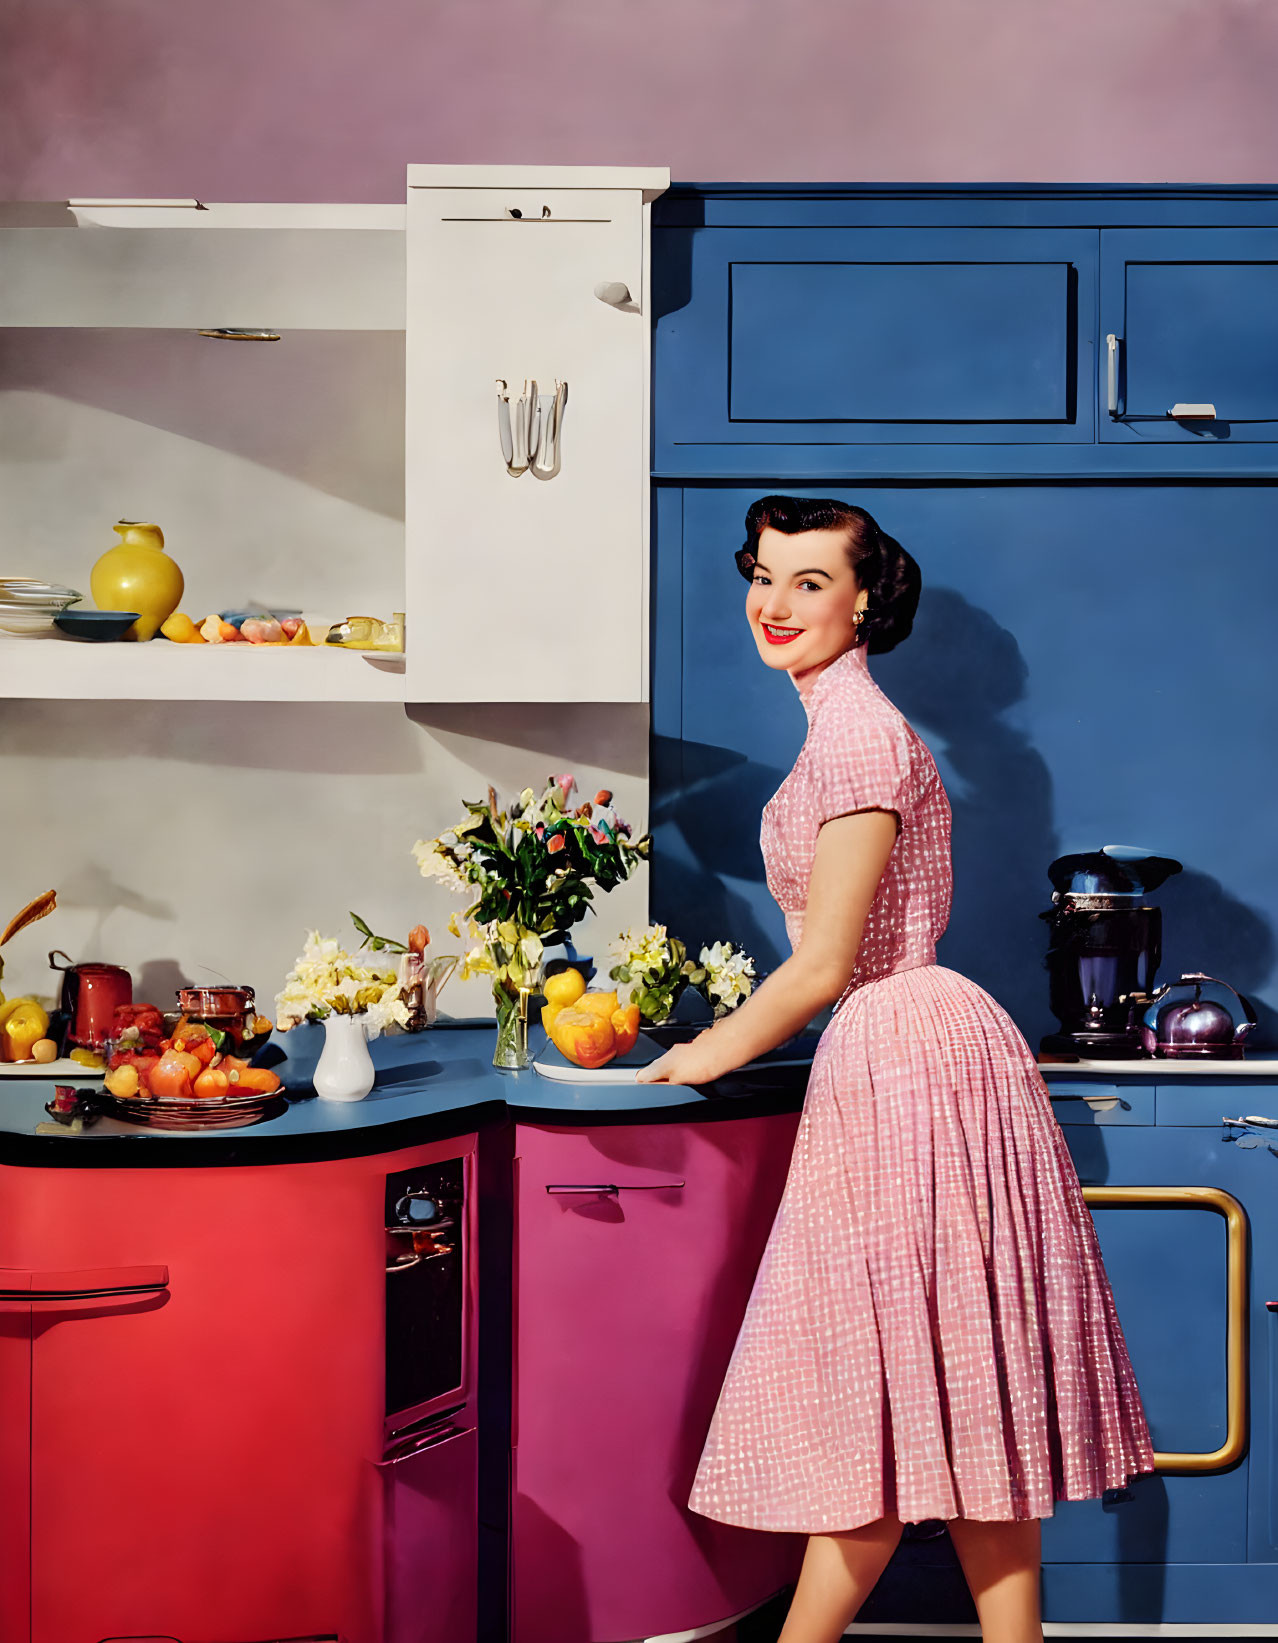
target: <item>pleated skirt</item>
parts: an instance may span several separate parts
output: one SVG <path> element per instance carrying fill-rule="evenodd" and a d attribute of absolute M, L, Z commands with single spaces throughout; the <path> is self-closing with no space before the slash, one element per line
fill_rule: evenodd
<path fill-rule="evenodd" d="M 864 983 L 841 1002 L 817 1049 L 786 1185 L 700 1460 L 688 1506 L 704 1517 L 760 1529 L 814 1533 L 853 1529 L 893 1512 L 906 1522 L 940 1519 L 1019 1520 L 1051 1516 L 1056 1501 L 1092 1498 L 1154 1468 L 1149 1432 L 1089 1210 L 1034 1056 L 1011 1018 L 987 992 L 955 971 L 931 963 Z"/>

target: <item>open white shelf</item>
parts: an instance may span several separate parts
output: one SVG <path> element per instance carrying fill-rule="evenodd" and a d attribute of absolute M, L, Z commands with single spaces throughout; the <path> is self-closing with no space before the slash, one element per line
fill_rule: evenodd
<path fill-rule="evenodd" d="M 144 643 L 92 643 L 75 641 L 59 635 L 27 637 L 0 634 L 0 698 L 159 700 L 190 701 L 401 702 L 405 700 L 404 658 L 390 653 L 373 657 L 336 647 L 276 647 L 247 645 L 179 645 L 160 638 Z"/>
<path fill-rule="evenodd" d="M 0 258 L 6 273 L 0 295 L 0 327 L 122 327 L 404 330 L 405 321 L 405 208 L 401 206 L 317 206 L 172 203 L 164 205 L 75 202 L 69 205 L 0 207 Z"/>

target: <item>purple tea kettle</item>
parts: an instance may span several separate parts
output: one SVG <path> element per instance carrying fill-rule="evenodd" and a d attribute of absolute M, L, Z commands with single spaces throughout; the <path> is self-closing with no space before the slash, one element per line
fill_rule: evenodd
<path fill-rule="evenodd" d="M 1143 1049 L 1151 1056 L 1176 1057 L 1243 1057 L 1245 1036 L 1257 1025 L 1257 1018 L 1248 1001 L 1227 983 L 1199 972 L 1191 972 L 1161 986 L 1144 1001 L 1148 1008 L 1174 988 L 1191 985 L 1194 989 L 1194 999 L 1165 1004 L 1158 1010 L 1154 1027 L 1142 1019 L 1139 1030 Z M 1225 1005 L 1202 997 L 1202 985 L 1209 982 L 1225 988 L 1237 998 L 1247 1019 L 1237 1023 Z"/>

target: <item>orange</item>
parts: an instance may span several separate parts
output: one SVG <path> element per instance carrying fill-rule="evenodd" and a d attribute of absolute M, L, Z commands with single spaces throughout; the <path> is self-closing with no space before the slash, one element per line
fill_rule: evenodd
<path fill-rule="evenodd" d="M 614 1011 L 610 1019 L 615 1039 L 615 1052 L 618 1056 L 626 1054 L 637 1042 L 639 1030 L 640 1014 L 638 1005 L 632 1004 L 621 1007 Z"/>
<path fill-rule="evenodd" d="M 567 1059 L 582 1067 L 593 1068 L 603 1065 L 614 1057 L 616 1039 L 611 1021 L 597 1012 L 576 1006 L 559 1009 L 550 1027 L 550 1035 L 553 1043 Z"/>

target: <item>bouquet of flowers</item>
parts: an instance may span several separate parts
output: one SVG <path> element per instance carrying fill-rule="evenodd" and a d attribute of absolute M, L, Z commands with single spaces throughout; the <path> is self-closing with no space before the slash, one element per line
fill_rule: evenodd
<path fill-rule="evenodd" d="M 610 978 L 631 988 L 631 1002 L 638 1004 L 642 1021 L 650 1025 L 666 1020 L 689 985 L 703 994 L 718 1019 L 740 1004 L 754 988 L 754 961 L 730 942 L 719 941 L 701 949 L 698 963 L 690 959 L 683 943 L 668 933 L 666 926 L 655 922 L 637 934 L 627 929 L 608 947 L 609 954 L 618 961 L 609 972 Z"/>
<path fill-rule="evenodd" d="M 342 949 L 336 939 L 324 937 L 317 931 L 309 931 L 303 950 L 276 998 L 277 1026 L 283 1032 L 305 1020 L 321 1021 L 333 1014 L 362 1016 L 367 1038 L 373 1038 L 392 1025 L 406 1026 L 410 1015 L 399 995 L 400 987 L 397 968 L 383 963 L 363 963 L 358 956 Z"/>
<path fill-rule="evenodd" d="M 527 1064 L 527 1054 L 520 1041 L 529 995 L 538 988 L 545 944 L 558 940 L 591 909 L 593 885 L 607 892 L 626 879 L 650 852 L 650 836 L 632 837 L 632 828 L 615 811 L 610 790 L 599 790 L 592 800 L 570 808 L 577 781 L 567 773 L 550 777 L 540 795 L 526 787 L 506 810 L 499 807 L 495 790 L 489 787 L 486 802 L 465 801 L 466 818 L 438 837 L 416 843 L 412 849 L 423 877 L 437 878 L 457 892 L 473 897 L 470 905 L 449 923 L 454 934 L 462 935 L 462 918 L 476 947 L 464 958 L 461 975 L 486 974 L 492 977 L 499 1032 L 495 1065 L 511 1067 Z"/>

